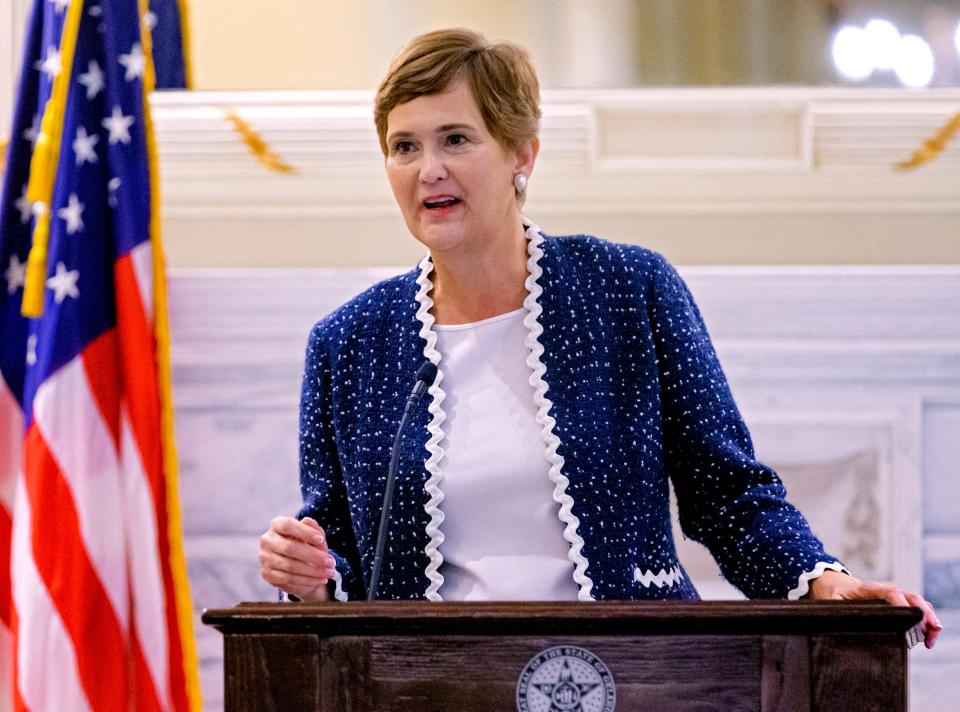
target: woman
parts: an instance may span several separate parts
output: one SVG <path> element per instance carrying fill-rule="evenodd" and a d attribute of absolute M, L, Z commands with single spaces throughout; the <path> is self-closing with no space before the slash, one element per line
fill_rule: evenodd
<path fill-rule="evenodd" d="M 694 301 L 674 269 L 657 253 L 588 237 L 548 238 L 519 212 L 538 154 L 539 84 L 527 54 L 509 43 L 492 45 L 475 32 L 451 29 L 416 37 L 395 59 L 375 98 L 375 120 L 391 187 L 409 230 L 430 252 L 415 270 L 374 286 L 318 323 L 310 336 L 301 409 L 301 483 L 305 504 L 298 518 L 276 517 L 260 541 L 262 578 L 304 601 L 365 597 L 393 437 L 417 367 L 425 358 L 439 365 L 439 374 L 402 440 L 397 487 L 378 597 L 440 600 L 687 599 L 699 597 L 676 557 L 670 526 L 668 478 L 675 484 L 685 533 L 710 548 L 726 578 L 752 598 L 878 599 L 924 609 L 926 642 L 931 647 L 940 627 L 928 602 L 894 585 L 859 581 L 825 550 L 790 503 L 775 473 L 757 461 Z"/>

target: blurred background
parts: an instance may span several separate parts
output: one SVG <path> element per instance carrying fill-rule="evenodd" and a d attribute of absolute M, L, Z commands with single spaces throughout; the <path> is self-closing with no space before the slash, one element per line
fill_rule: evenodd
<path fill-rule="evenodd" d="M 485 0 L 478 2 L 362 0 L 335 7 L 313 0 L 286 0 L 265 11 L 257 4 L 207 0 L 192 7 L 196 89 L 374 89 L 391 57 L 407 38 L 437 26 L 461 25 L 480 29 L 491 37 L 513 39 L 532 51 L 544 88 L 797 85 L 804 86 L 957 86 L 960 81 L 960 3 L 922 0 L 612 0 Z"/>

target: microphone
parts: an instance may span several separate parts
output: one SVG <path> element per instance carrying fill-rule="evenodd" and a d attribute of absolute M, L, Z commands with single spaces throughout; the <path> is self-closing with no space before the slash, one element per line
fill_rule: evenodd
<path fill-rule="evenodd" d="M 419 368 L 416 374 L 416 381 L 412 391 L 406 402 L 393 445 L 385 492 L 381 518 L 378 531 L 373 568 L 367 600 L 372 601 L 376 599 L 377 592 L 383 560 L 383 554 L 393 498 L 395 480 L 399 462 L 399 446 L 402 435 L 415 408 L 426 391 L 435 381 L 438 369 L 436 365 L 430 361 L 425 361 Z"/>

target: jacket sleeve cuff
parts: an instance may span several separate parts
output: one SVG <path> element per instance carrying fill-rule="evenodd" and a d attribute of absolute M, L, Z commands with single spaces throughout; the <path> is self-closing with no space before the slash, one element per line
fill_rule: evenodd
<path fill-rule="evenodd" d="M 797 586 L 788 592 L 787 597 L 788 600 L 798 600 L 809 593 L 810 582 L 823 574 L 827 570 L 831 570 L 841 572 L 849 575 L 851 573 L 838 561 L 827 562 L 821 561 L 816 564 L 814 568 L 801 574 L 798 580 Z"/>
<path fill-rule="evenodd" d="M 344 558 L 332 551 L 328 552 L 333 556 L 335 563 L 334 577 L 327 582 L 327 589 L 331 596 L 331 599 L 341 602 L 347 602 L 348 596 L 343 586 L 343 577 L 340 571 L 346 571 L 349 576 L 350 566 Z M 290 602 L 301 602 L 301 599 L 294 595 L 286 593 L 281 589 L 278 589 L 278 595 L 281 602 L 285 601 Z"/>
<path fill-rule="evenodd" d="M 333 550 L 329 550 L 329 554 L 333 557 L 335 566 L 333 578 L 328 583 L 328 590 L 331 595 L 331 600 L 335 600 L 341 602 L 346 602 L 348 598 L 347 590 L 350 586 L 345 586 L 344 579 L 351 582 L 353 568 L 349 562 L 342 556 Z"/>
<path fill-rule="evenodd" d="M 333 600 L 341 602 L 345 602 L 348 600 L 348 596 L 343 587 L 343 583 L 342 576 L 339 569 L 335 569 L 334 576 L 332 580 L 328 583 L 328 587 L 331 591 Z"/>

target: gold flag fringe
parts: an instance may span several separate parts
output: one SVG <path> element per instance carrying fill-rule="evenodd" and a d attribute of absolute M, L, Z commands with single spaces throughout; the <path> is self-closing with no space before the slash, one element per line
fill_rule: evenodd
<path fill-rule="evenodd" d="M 298 173 L 299 169 L 285 162 L 271 150 L 270 146 L 250 124 L 234 112 L 229 110 L 225 110 L 225 115 L 241 138 L 260 163 L 270 170 L 286 174 Z"/>
<path fill-rule="evenodd" d="M 193 71 L 192 33 L 189 13 L 188 0 L 178 0 L 178 4 L 181 34 L 182 49 L 184 61 L 185 79 L 185 89 L 189 90 L 194 88 Z"/>
<path fill-rule="evenodd" d="M 149 97 L 155 91 L 156 77 L 153 56 L 152 34 L 146 23 L 141 21 L 140 32 L 146 63 L 143 79 L 143 103 L 145 144 L 150 186 L 150 238 L 153 263 L 154 328 L 161 406 L 161 430 L 167 518 L 167 543 L 169 547 L 169 559 L 165 564 L 169 566 L 173 582 L 176 619 L 181 645 L 182 664 L 189 712 L 201 712 L 203 707 L 199 677 L 199 666 L 192 618 L 193 608 L 182 536 L 183 529 L 179 493 L 178 459 L 174 434 L 174 421 L 170 351 L 170 334 L 165 262 L 162 241 L 159 164 L 156 139 Z M 140 18 L 144 17 L 149 9 L 149 0 L 138 0 Z"/>
<path fill-rule="evenodd" d="M 5 135 L 0 135 L 0 174 L 2 174 L 4 170 L 5 166 L 5 160 L 7 149 L 9 142 L 9 138 Z"/>
<path fill-rule="evenodd" d="M 31 158 L 27 198 L 32 204 L 36 219 L 27 264 L 21 310 L 23 316 L 29 318 L 41 317 L 43 311 L 47 266 L 47 252 L 49 237 L 51 202 L 60 153 L 65 112 L 69 92 L 72 67 L 83 4 L 83 0 L 70 0 L 60 38 L 61 70 L 54 79 L 52 91 L 44 109 L 39 132 Z"/>
<path fill-rule="evenodd" d="M 909 159 L 896 163 L 894 167 L 898 170 L 906 170 L 913 169 L 931 160 L 943 152 L 948 143 L 960 130 L 960 111 L 949 118 L 945 123 L 932 137 L 925 140 L 919 149 L 915 151 Z"/>

